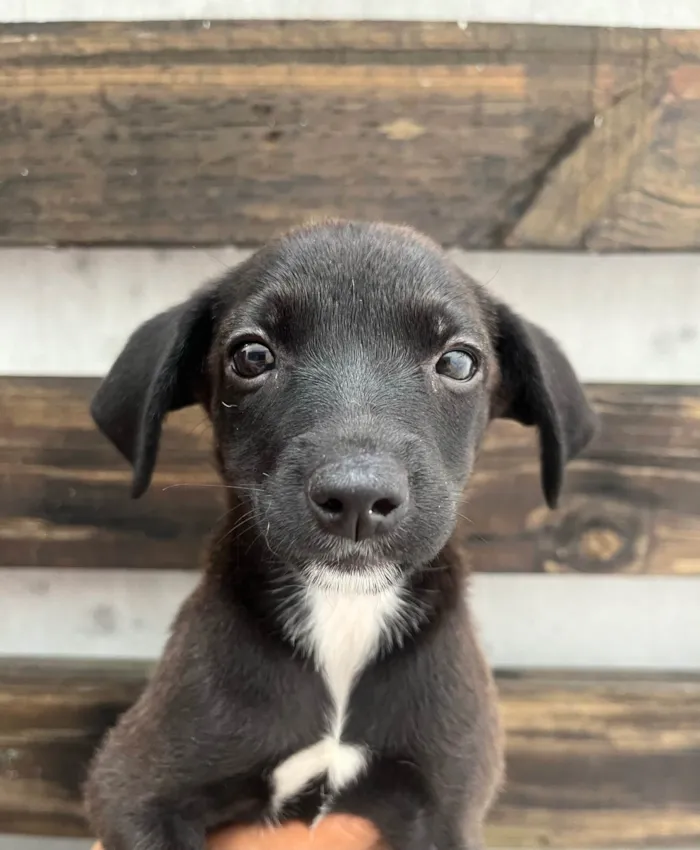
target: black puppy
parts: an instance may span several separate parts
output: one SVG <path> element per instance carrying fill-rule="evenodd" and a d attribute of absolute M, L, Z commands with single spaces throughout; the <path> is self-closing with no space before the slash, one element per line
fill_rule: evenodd
<path fill-rule="evenodd" d="M 108 850 L 202 850 L 206 832 L 222 824 L 353 813 L 373 821 L 392 850 L 476 850 L 482 846 L 482 822 L 502 775 L 501 742 L 493 684 L 473 633 L 465 592 L 465 571 L 448 549 L 460 502 L 485 426 L 495 416 L 513 418 L 540 431 L 543 491 L 550 506 L 556 502 L 565 465 L 591 438 L 594 421 L 577 379 L 561 351 L 541 330 L 519 318 L 456 268 L 436 245 L 411 230 L 386 225 L 333 222 L 298 230 L 266 247 L 216 283 L 136 330 L 96 395 L 92 411 L 99 426 L 134 466 L 134 496 L 146 491 L 155 465 L 162 423 L 169 411 L 199 402 L 212 418 L 217 462 L 230 495 L 228 512 L 199 585 L 177 617 L 165 654 L 143 696 L 109 735 L 91 770 L 86 798 L 93 827 Z"/>

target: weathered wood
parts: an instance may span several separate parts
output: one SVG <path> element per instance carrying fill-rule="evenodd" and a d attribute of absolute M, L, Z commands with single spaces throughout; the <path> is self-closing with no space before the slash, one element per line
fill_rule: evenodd
<path fill-rule="evenodd" d="M 207 29 L 196 22 L 0 25 L 0 244 L 84 243 L 259 244 L 276 232 L 311 216 L 338 215 L 406 221 L 428 232 L 444 244 L 477 247 L 697 248 L 700 243 L 700 38 L 694 33 L 535 26 L 295 21 L 283 23 L 215 22 Z"/>
<path fill-rule="evenodd" d="M 612 847 L 636 848 L 653 844 L 695 846 L 700 840 L 700 679 L 691 677 L 638 677 L 532 673 L 525 675 L 504 675 L 499 678 L 502 710 L 507 732 L 508 783 L 489 824 L 489 846 Z M 79 796 L 87 761 L 100 736 L 138 695 L 147 673 L 143 667 L 124 665 L 33 664 L 4 661 L 0 665 L 0 831 L 69 835 L 84 835 Z"/>
<path fill-rule="evenodd" d="M 59 835 L 84 835 L 85 831 L 81 800 L 81 790 L 90 757 L 105 732 L 137 697 L 145 680 L 146 668 L 112 662 L 92 666 L 79 664 L 16 662 L 0 661 L 0 832 Z"/>
<path fill-rule="evenodd" d="M 476 570 L 508 572 L 574 571 L 595 573 L 616 572 L 670 574 L 700 574 L 700 387 L 593 386 L 590 393 L 602 417 L 602 433 L 582 458 L 570 466 L 561 507 L 552 513 L 542 504 L 535 433 L 512 423 L 493 422 L 466 496 L 456 536 L 457 545 Z M 97 382 L 91 379 L 36 379 L 0 378 L 0 566 L 179 568 L 197 567 L 207 536 L 224 508 L 211 455 L 209 428 L 204 413 L 196 408 L 174 415 L 168 423 L 152 490 L 139 502 L 129 498 L 130 469 L 88 418 L 88 402 Z"/>
<path fill-rule="evenodd" d="M 491 819 L 490 838 L 491 846 L 562 847 L 610 847 L 629 848 L 653 845 L 699 845 L 700 829 L 700 679 L 637 679 L 618 676 L 536 675 L 501 678 L 499 684 L 507 737 L 507 781 L 505 792 Z"/>

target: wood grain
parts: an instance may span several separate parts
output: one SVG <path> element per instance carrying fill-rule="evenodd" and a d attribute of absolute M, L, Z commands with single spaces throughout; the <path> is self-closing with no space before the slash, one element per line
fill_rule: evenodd
<path fill-rule="evenodd" d="M 696 845 L 700 840 L 700 679 L 691 677 L 636 677 L 530 673 L 499 676 L 502 710 L 507 732 L 508 780 L 505 791 L 489 822 L 489 846 L 513 847 L 538 846 L 576 848 Z M 139 694 L 147 669 L 135 665 L 7 662 L 0 662 L 0 831 L 63 835 L 84 835 L 79 794 L 89 756 L 102 734 Z"/>
<path fill-rule="evenodd" d="M 492 846 L 575 847 L 697 846 L 700 836 L 700 679 L 636 679 L 632 677 L 532 674 L 499 679 L 501 700 L 507 735 L 507 782 L 504 795 L 492 815 L 488 839 Z"/>
<path fill-rule="evenodd" d="M 0 832 L 59 835 L 84 835 L 85 831 L 80 795 L 86 766 L 96 745 L 122 712 L 137 698 L 145 679 L 145 669 L 113 662 L 94 666 L 56 662 L 48 664 L 4 661 L 0 662 Z"/>
<path fill-rule="evenodd" d="M 697 248 L 700 243 L 700 39 L 694 33 L 556 26 L 292 21 L 288 22 L 214 22 L 208 29 L 195 22 L 0 25 L 0 244 L 260 244 L 277 232 L 310 217 L 335 215 L 409 222 L 448 245 L 488 248 L 509 247 L 594 248 L 598 250 Z"/>
<path fill-rule="evenodd" d="M 570 466 L 561 507 L 553 512 L 545 508 L 540 490 L 536 434 L 513 423 L 493 422 L 466 495 L 455 537 L 458 548 L 477 571 L 687 574 L 700 574 L 700 387 L 592 386 L 591 396 L 602 418 L 601 434 L 583 457 Z M 223 507 L 211 454 L 209 429 L 204 412 L 193 408 L 169 419 L 153 487 L 143 499 L 134 502 L 129 496 L 130 469 L 96 429 L 88 415 L 88 402 L 97 384 L 93 379 L 0 378 L 0 567 L 83 567 L 194 568 L 199 564 L 206 540 Z"/>

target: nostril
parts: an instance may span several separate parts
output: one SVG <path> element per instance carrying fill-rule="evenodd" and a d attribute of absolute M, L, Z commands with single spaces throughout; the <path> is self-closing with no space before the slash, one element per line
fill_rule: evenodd
<path fill-rule="evenodd" d="M 392 513 L 397 508 L 397 504 L 388 498 L 384 498 L 378 500 L 373 503 L 370 509 L 370 513 L 379 516 L 386 517 Z"/>
<path fill-rule="evenodd" d="M 406 471 L 389 457 L 363 455 L 358 457 L 349 457 L 316 469 L 308 479 L 305 489 L 306 500 L 316 522 L 329 533 L 357 541 L 389 532 L 397 526 L 405 514 L 409 499 L 408 477 Z"/>
<path fill-rule="evenodd" d="M 337 515 L 342 514 L 344 508 L 342 502 L 336 498 L 327 498 L 324 502 L 318 503 L 320 508 L 330 514 Z"/>

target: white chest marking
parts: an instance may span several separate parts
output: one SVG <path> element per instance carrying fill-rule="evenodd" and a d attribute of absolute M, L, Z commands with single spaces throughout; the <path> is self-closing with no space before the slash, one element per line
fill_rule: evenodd
<path fill-rule="evenodd" d="M 343 743 L 342 739 L 352 687 L 362 672 L 385 644 L 391 642 L 405 615 L 401 589 L 394 588 L 373 594 L 332 591 L 311 587 L 307 592 L 303 614 L 292 627 L 294 640 L 302 645 L 313 657 L 318 670 L 324 678 L 331 702 L 331 709 L 325 736 L 315 744 L 296 753 L 277 766 L 272 777 L 273 785 L 272 806 L 275 811 L 314 780 L 326 774 L 332 791 L 337 791 L 353 781 L 367 766 L 367 752 L 362 746 Z"/>

